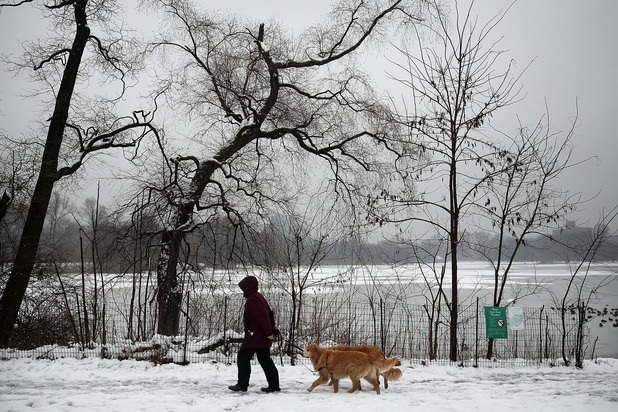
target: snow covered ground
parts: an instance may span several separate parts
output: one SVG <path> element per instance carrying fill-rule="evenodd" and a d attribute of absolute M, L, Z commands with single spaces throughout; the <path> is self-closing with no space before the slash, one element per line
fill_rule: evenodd
<path fill-rule="evenodd" d="M 402 362 L 403 378 L 376 395 L 365 382 L 363 391 L 349 394 L 350 380 L 341 380 L 340 393 L 334 394 L 331 387 L 319 386 L 311 394 L 305 390 L 316 377 L 307 366 L 278 366 L 282 389 L 280 393 L 264 394 L 259 389 L 267 383 L 259 366 L 254 365 L 251 386 L 247 393 L 233 393 L 226 388 L 236 380 L 236 366 L 219 363 L 198 363 L 181 366 L 172 364 L 157 366 L 145 361 L 88 359 L 79 360 L 67 358 L 53 361 L 47 360 L 17 359 L 0 362 L 0 411 L 7 411 L 245 411 L 337 411 L 362 410 L 385 411 L 391 408 L 398 411 L 561 411 L 618 411 L 618 359 L 602 359 L 595 363 L 588 361 L 583 370 L 567 367 L 477 368 L 459 368 L 455 366 L 424 366 Z"/>

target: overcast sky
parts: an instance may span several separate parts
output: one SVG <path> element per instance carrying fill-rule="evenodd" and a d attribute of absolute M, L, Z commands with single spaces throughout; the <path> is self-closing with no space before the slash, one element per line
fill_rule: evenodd
<path fill-rule="evenodd" d="M 554 131 L 568 131 L 578 112 L 578 120 L 573 141 L 575 145 L 574 160 L 581 160 L 594 156 L 598 158 L 564 174 L 562 182 L 571 192 L 581 192 L 586 199 L 597 196 L 585 206 L 587 219 L 594 224 L 603 208 L 608 212 L 618 204 L 618 128 L 616 124 L 618 100 L 618 0 L 518 0 L 495 30 L 504 37 L 500 44 L 517 63 L 521 69 L 534 60 L 521 81 L 526 97 L 521 103 L 506 109 L 504 124 L 513 123 L 516 114 L 527 124 L 536 123 L 545 112 L 545 101 L 549 110 L 551 126 Z M 322 18 L 329 10 L 330 0 L 299 1 L 287 0 L 231 0 L 224 2 L 207 0 L 203 2 L 208 7 L 234 11 L 258 19 L 273 18 L 284 22 L 292 30 L 299 30 Z M 476 0 L 473 14 L 478 14 L 481 21 L 491 18 L 511 5 L 511 1 L 493 0 Z M 459 8 L 467 9 L 470 1 L 459 1 Z"/>
<path fill-rule="evenodd" d="M 495 31 L 504 36 L 501 45 L 517 63 L 520 68 L 535 60 L 522 79 L 522 84 L 527 96 L 524 101 L 507 109 L 505 117 L 519 115 L 525 123 L 534 123 L 545 113 L 545 100 L 550 112 L 552 129 L 567 131 L 576 114 L 576 102 L 579 109 L 579 117 L 574 139 L 576 160 L 596 155 L 598 159 L 568 173 L 563 180 L 565 187 L 574 192 L 582 192 L 586 199 L 601 193 L 585 207 L 591 223 L 595 223 L 603 207 L 608 211 L 618 203 L 618 158 L 618 134 L 616 125 L 618 89 L 618 0 L 518 0 Z M 330 7 L 331 0 L 296 1 L 292 0 L 204 0 L 196 2 L 209 9 L 230 10 L 257 20 L 275 19 L 281 21 L 291 30 L 298 32 L 304 28 L 323 19 Z M 0 76 L 0 129 L 12 132 L 25 131 L 20 117 L 15 115 L 15 110 L 32 110 L 27 101 L 14 96 L 21 91 L 16 81 L 3 72 Z M 4 10 L 0 15 L 0 54 L 13 51 L 17 40 L 24 40 L 37 22 L 32 20 L 35 15 L 12 10 Z M 474 9 L 481 19 L 489 18 L 510 5 L 510 1 L 492 0 L 477 0 Z M 467 7 L 468 2 L 460 2 L 460 7 Z"/>

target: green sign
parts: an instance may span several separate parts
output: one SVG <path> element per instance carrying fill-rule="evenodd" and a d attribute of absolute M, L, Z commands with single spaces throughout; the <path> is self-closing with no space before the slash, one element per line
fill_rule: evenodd
<path fill-rule="evenodd" d="M 507 316 L 505 307 L 489 307 L 485 306 L 486 330 L 486 338 L 507 339 L 508 337 Z"/>

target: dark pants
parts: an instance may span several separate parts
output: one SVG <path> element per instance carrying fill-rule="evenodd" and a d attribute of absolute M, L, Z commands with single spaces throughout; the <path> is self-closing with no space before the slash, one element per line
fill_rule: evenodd
<path fill-rule="evenodd" d="M 269 388 L 279 388 L 279 378 L 278 371 L 270 355 L 270 348 L 249 348 L 241 346 L 237 356 L 238 376 L 238 384 L 243 386 L 248 387 L 251 373 L 251 360 L 254 354 L 257 354 L 257 359 L 265 374 Z"/>

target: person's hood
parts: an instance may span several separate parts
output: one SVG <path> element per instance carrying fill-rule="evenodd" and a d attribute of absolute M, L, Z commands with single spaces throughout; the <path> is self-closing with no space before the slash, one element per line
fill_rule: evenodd
<path fill-rule="evenodd" d="M 252 293 L 257 292 L 258 288 L 258 281 L 256 277 L 252 276 L 247 276 L 238 283 L 238 285 L 241 289 L 243 292 L 243 296 L 247 297 Z"/>

